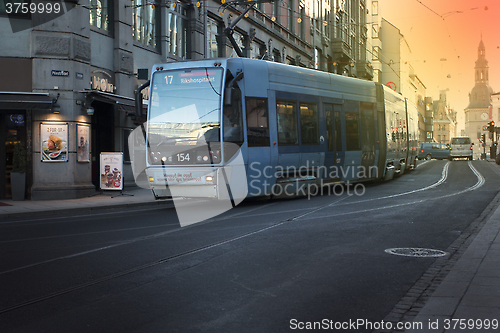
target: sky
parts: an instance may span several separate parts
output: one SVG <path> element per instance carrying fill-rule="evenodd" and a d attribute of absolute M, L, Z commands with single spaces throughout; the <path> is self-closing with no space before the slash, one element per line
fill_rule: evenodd
<path fill-rule="evenodd" d="M 475 84 L 474 69 L 479 44 L 482 38 L 489 67 L 489 84 L 494 92 L 500 92 L 500 0 L 379 0 L 379 15 L 398 28 L 410 47 L 411 53 L 410 62 L 417 75 L 427 88 L 426 95 L 437 101 L 440 90 L 447 90 L 447 104 L 457 112 L 458 128 L 456 135 L 460 135 L 460 130 L 464 128 L 464 110 L 469 104 L 469 94 Z"/>

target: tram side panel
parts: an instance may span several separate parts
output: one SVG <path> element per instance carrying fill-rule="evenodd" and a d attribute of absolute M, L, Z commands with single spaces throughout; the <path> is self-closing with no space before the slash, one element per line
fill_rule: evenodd
<path fill-rule="evenodd" d="M 386 87 L 383 87 L 384 102 L 385 124 L 386 150 L 386 162 L 384 179 L 388 180 L 392 178 L 394 174 L 402 174 L 406 168 L 407 161 L 406 136 L 406 114 L 405 103 L 401 96 L 392 91 Z"/>
<path fill-rule="evenodd" d="M 418 110 L 416 105 L 407 99 L 406 100 L 407 119 L 408 139 L 408 160 L 407 167 L 412 169 L 417 166 L 417 158 L 419 146 L 418 141 L 419 136 L 418 129 Z"/>

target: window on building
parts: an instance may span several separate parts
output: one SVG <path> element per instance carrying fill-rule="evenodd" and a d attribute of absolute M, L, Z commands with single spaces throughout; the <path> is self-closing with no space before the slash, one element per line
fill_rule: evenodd
<path fill-rule="evenodd" d="M 380 48 L 379 46 L 375 46 L 373 47 L 372 60 L 378 60 L 379 58 L 379 54 Z"/>
<path fill-rule="evenodd" d="M 277 112 L 278 139 L 278 144 L 289 145 L 298 145 L 298 131 L 297 120 L 296 101 L 279 101 L 278 99 L 276 108 Z"/>
<path fill-rule="evenodd" d="M 276 23 L 280 23 L 281 22 L 280 15 L 281 1 L 274 1 L 273 3 L 273 7 L 272 16 L 276 19 L 274 20 Z"/>
<path fill-rule="evenodd" d="M 236 31 L 233 32 L 233 37 L 239 47 L 241 51 L 244 51 L 244 47 L 245 37 L 240 33 Z M 229 57 L 239 57 L 236 51 L 233 49 Z"/>
<path fill-rule="evenodd" d="M 324 32 L 327 37 L 330 37 L 330 32 L 331 28 L 330 21 L 330 7 L 327 6 L 324 10 L 324 24 L 323 24 L 325 32 L 324 30 Z"/>
<path fill-rule="evenodd" d="M 321 13 L 321 11 L 320 0 L 316 0 L 315 9 L 314 11 L 315 15 L 314 20 L 316 29 L 320 29 Z"/>
<path fill-rule="evenodd" d="M 138 42 L 151 47 L 156 48 L 158 43 L 158 33 L 159 11 L 157 8 L 155 9 L 145 0 L 133 0 L 133 35 L 134 41 Z"/>
<path fill-rule="evenodd" d="M 220 25 L 218 21 L 208 16 L 207 23 L 207 58 L 217 58 L 222 56 L 222 50 L 219 43 L 219 37 Z"/>
<path fill-rule="evenodd" d="M 372 15 L 378 15 L 378 1 L 372 1 Z"/>
<path fill-rule="evenodd" d="M 299 37 L 304 40 L 305 38 L 305 31 L 306 27 L 305 22 L 306 15 L 305 14 L 305 8 L 304 4 L 300 4 L 299 9 L 300 22 L 299 25 Z"/>
<path fill-rule="evenodd" d="M 110 13 L 112 9 L 112 3 L 108 0 L 90 0 L 90 27 L 109 32 L 111 30 L 110 19 Z"/>
<path fill-rule="evenodd" d="M 379 37 L 379 28 L 378 24 L 372 24 L 372 38 L 378 39 Z"/>
<path fill-rule="evenodd" d="M 295 24 L 294 5 L 294 0 L 288 0 L 288 30 L 295 34 Z"/>
<path fill-rule="evenodd" d="M 170 55 L 178 57 L 182 59 L 188 59 L 188 51 L 187 47 L 188 43 L 188 23 L 187 10 L 185 5 L 177 4 L 174 8 L 175 2 L 170 6 L 169 15 L 169 51 Z"/>
<path fill-rule="evenodd" d="M 250 58 L 253 59 L 261 59 L 265 51 L 263 52 L 262 50 L 266 47 L 258 43 L 252 42 L 250 44 Z"/>
<path fill-rule="evenodd" d="M 277 51 L 276 48 L 273 52 L 273 61 L 276 62 L 281 63 L 282 58 L 280 53 L 278 49 Z"/>

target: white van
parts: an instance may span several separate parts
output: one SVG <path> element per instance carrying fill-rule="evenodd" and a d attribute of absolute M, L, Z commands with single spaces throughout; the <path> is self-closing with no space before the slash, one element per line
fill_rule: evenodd
<path fill-rule="evenodd" d="M 450 151 L 448 159 L 451 161 L 456 158 L 466 158 L 472 161 L 473 157 L 473 144 L 471 141 L 470 137 L 452 137 L 450 141 Z"/>

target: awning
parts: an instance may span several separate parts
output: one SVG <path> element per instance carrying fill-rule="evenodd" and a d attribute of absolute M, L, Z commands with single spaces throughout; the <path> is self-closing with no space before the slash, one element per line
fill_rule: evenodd
<path fill-rule="evenodd" d="M 81 93 L 85 93 L 88 103 L 90 103 L 94 100 L 116 105 L 120 111 L 124 111 L 131 114 L 135 114 L 135 102 L 134 98 L 103 92 L 97 91 L 86 90 Z M 147 105 L 143 105 L 143 114 L 147 113 Z"/>
<path fill-rule="evenodd" d="M 26 109 L 52 109 L 52 99 L 48 93 L 21 92 L 0 92 L 0 109 L 15 109 L 19 110 Z"/>

